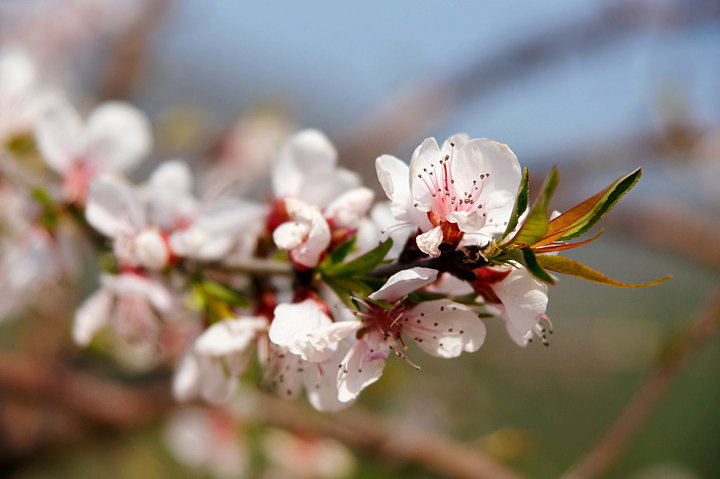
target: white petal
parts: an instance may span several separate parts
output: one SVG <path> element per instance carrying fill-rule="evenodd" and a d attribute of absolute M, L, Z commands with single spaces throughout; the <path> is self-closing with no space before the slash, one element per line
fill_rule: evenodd
<path fill-rule="evenodd" d="M 306 176 L 312 176 L 315 171 L 332 170 L 336 163 L 337 152 L 332 144 L 322 132 L 310 129 L 301 131 L 289 139 L 282 148 L 277 162 L 273 166 L 272 182 L 275 196 L 280 198 L 288 196 L 293 197 L 298 197 L 306 181 Z"/>
<path fill-rule="evenodd" d="M 410 293 L 437 280 L 438 271 L 433 269 L 420 267 L 414 267 L 409 269 L 400 271 L 392 275 L 380 289 L 368 296 L 371 300 L 380 300 L 392 303 L 406 296 Z"/>
<path fill-rule="evenodd" d="M 340 227 L 354 227 L 361 218 L 366 215 L 374 200 L 374 192 L 368 188 L 361 187 L 349 191 L 341 195 L 328 206 L 324 212 L 324 216 L 329 219 L 333 220 L 335 226 Z"/>
<path fill-rule="evenodd" d="M 86 148 L 86 138 L 84 125 L 76 110 L 64 99 L 58 97 L 47 103 L 39 116 L 36 128 L 36 136 L 40 153 L 51 168 L 60 173 L 64 173 L 71 167 L 73 162 L 81 160 Z"/>
<path fill-rule="evenodd" d="M 265 318 L 259 317 L 242 317 L 235 319 L 225 319 L 214 324 L 201 334 L 196 341 L 195 346 L 196 350 L 202 354 L 212 356 L 223 356 L 232 353 L 241 352 L 246 350 L 254 340 L 257 334 L 261 331 L 267 328 L 268 322 Z"/>
<path fill-rule="evenodd" d="M 431 230 L 416 237 L 416 244 L 421 251 L 433 257 L 437 257 L 441 254 L 439 247 L 443 240 L 443 234 L 441 226 L 437 226 Z"/>
<path fill-rule="evenodd" d="M 166 242 L 158 231 L 154 229 L 150 229 L 142 232 L 135 237 L 134 246 L 134 251 L 138 264 L 152 270 L 161 270 L 167 266 L 170 258 L 168 248 Z"/>
<path fill-rule="evenodd" d="M 314 346 L 317 342 L 317 338 L 312 338 L 308 335 L 332 324 L 332 320 L 326 315 L 319 304 L 311 298 L 299 303 L 278 305 L 274 312 L 274 317 L 269 330 L 269 337 L 272 342 L 287 349 L 291 352 L 301 356 L 303 360 L 318 361 L 326 360 L 336 349 L 329 347 L 335 345 L 321 345 L 319 349 Z"/>
<path fill-rule="evenodd" d="M 506 278 L 492 287 L 494 292 L 502 302 L 502 310 L 506 323 L 506 328 L 512 339 L 521 346 L 525 345 L 524 337 L 538 322 L 546 310 L 548 299 L 546 286 L 533 278 L 524 267 L 512 270 Z"/>
<path fill-rule="evenodd" d="M 456 223 L 461 231 L 468 233 L 474 233 L 480 230 L 485 224 L 485 218 L 479 210 L 473 210 L 471 211 L 454 211 L 447 214 L 446 219 L 451 222 Z"/>
<path fill-rule="evenodd" d="M 311 363 L 306 365 L 303 372 L 303 381 L 308 399 L 312 406 L 319 411 L 330 412 L 334 412 L 346 408 L 352 403 L 338 400 L 337 372 L 338 366 L 351 347 L 348 343 L 343 342 L 334 354 L 328 359 L 320 363 Z"/>
<path fill-rule="evenodd" d="M 91 183 L 85 213 L 86 218 L 93 227 L 105 235 L 114 238 L 121 234 L 131 232 L 142 228 L 146 222 L 142 205 L 133 187 L 125 181 L 110 175 L 103 175 Z"/>
<path fill-rule="evenodd" d="M 107 324 L 109 320 L 110 310 L 112 303 L 112 295 L 106 290 L 101 288 L 86 299 L 76 312 L 73 327 L 73 338 L 76 344 L 80 346 L 85 346 L 90 343 L 95 334 Z"/>
<path fill-rule="evenodd" d="M 433 171 L 433 167 L 438 168 L 441 157 L 441 153 L 435 138 L 427 138 L 414 151 L 410 164 L 410 176 L 409 180 L 410 188 L 413 200 L 419 209 L 426 211 L 430 210 L 433 203 L 433 196 L 434 190 L 428 187 L 430 179 L 429 173 Z"/>
<path fill-rule="evenodd" d="M 196 396 L 199 392 L 201 373 L 200 365 L 198 356 L 194 353 L 193 348 L 188 348 L 184 353 L 176 367 L 172 385 L 173 395 L 177 401 L 183 402 L 191 399 Z"/>
<path fill-rule="evenodd" d="M 408 321 L 402 327 L 403 334 L 416 341 L 419 347 L 431 355 L 447 358 L 457 357 L 463 352 L 473 352 L 479 349 L 485 338 L 485 327 L 483 323 L 473 311 L 466 306 L 445 299 L 433 301 L 422 302 L 407 312 Z"/>
<path fill-rule="evenodd" d="M 410 192 L 409 179 L 410 172 L 408 166 L 400 160 L 390 155 L 383 155 L 375 160 L 376 171 L 381 185 L 387 196 L 391 201 L 391 214 L 399 221 L 409 221 L 409 211 L 413 208 L 413 200 Z"/>
<path fill-rule="evenodd" d="M 96 108 L 87 119 L 88 151 L 91 160 L 101 171 L 114 172 L 127 171 L 148 155 L 152 144 L 150 124 L 145 115 L 135 107 L 123 102 L 107 102 Z"/>
<path fill-rule="evenodd" d="M 284 223 L 277 227 L 273 233 L 273 239 L 277 247 L 281 249 L 291 249 L 297 247 L 304 242 L 310 231 L 310 224 L 292 221 Z"/>
<path fill-rule="evenodd" d="M 331 234 L 330 229 L 325 219 L 318 208 L 314 205 L 310 205 L 298 200 L 292 199 L 287 199 L 285 203 L 288 213 L 293 216 L 295 221 L 301 224 L 309 225 L 309 230 L 303 242 L 290 250 L 290 256 L 295 262 L 310 268 L 317 266 L 321 256 L 329 246 L 331 241 Z"/>
<path fill-rule="evenodd" d="M 177 192 L 190 193 L 193 187 L 193 176 L 189 167 L 185 162 L 178 160 L 170 160 L 162 163 L 154 170 L 149 179 L 148 183 L 151 189 L 161 193 L 170 190 Z"/>
<path fill-rule="evenodd" d="M 469 136 L 463 133 L 461 134 L 456 134 L 447 139 L 443 144 L 441 150 L 443 157 L 446 155 L 450 155 L 453 149 L 454 148 L 461 149 L 469 140 Z"/>
<path fill-rule="evenodd" d="M 200 394 L 204 399 L 212 404 L 223 404 L 228 402 L 236 389 L 238 380 L 236 376 L 232 374 L 228 375 L 223 364 L 220 360 L 200 357 L 201 370 L 202 378 L 200 388 Z"/>
<path fill-rule="evenodd" d="M 385 363 L 385 359 L 389 353 L 389 348 L 383 340 L 381 335 L 370 332 L 361 340 L 357 341 L 344 358 L 338 370 L 337 377 L 338 399 L 343 402 L 353 401 L 364 388 L 377 381 L 381 376 Z"/>

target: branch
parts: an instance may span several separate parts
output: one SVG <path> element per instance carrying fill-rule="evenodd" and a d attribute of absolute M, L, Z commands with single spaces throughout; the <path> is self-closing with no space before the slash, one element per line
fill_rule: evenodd
<path fill-rule="evenodd" d="M 692 354 L 712 338 L 720 325 L 720 282 L 710 297 L 706 308 L 692 320 L 671 345 L 665 353 L 656 363 L 640 387 L 627 404 L 619 417 L 597 444 L 564 475 L 562 479 L 590 479 L 601 475 L 613 465 L 637 430 L 665 392 L 678 372 Z"/>
<path fill-rule="evenodd" d="M 141 72 L 147 58 L 148 46 L 155 31 L 172 4 L 172 0 L 147 0 L 138 15 L 136 20 L 127 30 L 117 38 L 112 46 L 101 83 L 98 96 L 102 99 L 126 99 L 130 94 Z"/>

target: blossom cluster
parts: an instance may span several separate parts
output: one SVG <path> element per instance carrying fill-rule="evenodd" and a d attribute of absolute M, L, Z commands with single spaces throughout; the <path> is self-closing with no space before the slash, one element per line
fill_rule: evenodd
<path fill-rule="evenodd" d="M 528 202 L 529 177 L 507 145 L 458 133 L 442 143 L 427 137 L 414 151 L 408 163 L 387 154 L 375 159 L 375 170 L 386 199 L 376 202 L 374 189 L 361 185 L 360 175 L 340 166 L 337 149 L 320 130 L 303 130 L 287 138 L 272 155 L 270 191 L 265 202 L 241 197 L 230 187 L 202 187 L 220 171 L 243 177 L 243 162 L 193 172 L 188 163 L 173 158 L 162 162 L 140 183 L 123 176 L 151 155 L 153 141 L 149 119 L 137 108 L 122 102 L 103 103 L 84 119 L 61 93 L 45 93 L 20 56 L 0 59 L 0 134 L 6 166 L 0 191 L 10 205 L 29 201 L 33 212 L 22 225 L 12 225 L 13 213 L 2 220 L 19 232 L 6 244 L 0 271 L 5 292 L 24 291 L 67 272 L 71 254 L 64 245 L 83 231 L 102 259 L 99 286 L 76 311 L 72 334 L 78 346 L 103 343 L 136 366 L 175 361 L 173 391 L 180 401 L 200 397 L 212 403 L 230 402 L 242 375 L 256 375 L 261 384 L 290 399 L 304 390 L 309 402 L 318 410 L 335 411 L 350 405 L 366 387 L 380 379 L 386 360 L 396 355 L 419 370 L 421 352 L 445 359 L 480 350 L 486 338 L 485 321 L 500 320 L 514 342 L 522 347 L 537 338 L 545 344 L 552 327 L 546 313 L 552 271 L 616 286 L 633 286 L 616 281 L 557 253 L 589 242 L 568 242 L 589 230 L 639 178 L 640 170 L 620 178 L 597 194 L 564 213 L 547 211 L 558 178 L 553 168 L 533 205 Z M 11 182 L 14 171 L 30 156 L 44 159 L 43 184 Z M 42 278 L 40 265 L 54 264 L 50 277 Z"/>

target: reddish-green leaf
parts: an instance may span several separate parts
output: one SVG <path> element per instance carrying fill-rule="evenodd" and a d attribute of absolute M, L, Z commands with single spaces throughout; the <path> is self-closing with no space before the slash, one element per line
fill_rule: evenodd
<path fill-rule="evenodd" d="M 636 184 L 641 175 L 641 169 L 639 168 L 628 175 L 619 178 L 610 185 L 595 195 L 572 208 L 554 219 L 548 223 L 546 236 L 539 241 L 535 246 L 544 246 L 556 241 L 569 240 L 582 234 L 592 227 L 597 221 L 615 205 L 620 198 Z"/>
<path fill-rule="evenodd" d="M 546 269 L 557 272 L 581 278 L 586 280 L 616 287 L 631 288 L 637 288 L 646 287 L 658 284 L 667 280 L 672 276 L 666 276 L 657 280 L 648 283 L 638 284 L 629 284 L 614 280 L 591 268 L 566 257 L 551 255 L 537 255 L 536 258 L 539 264 Z"/>
<path fill-rule="evenodd" d="M 533 249 L 536 254 L 546 253 L 566 250 L 575 248 L 589 243 L 595 240 L 602 234 L 604 230 L 600 230 L 598 233 L 589 239 L 580 242 L 572 243 L 553 243 L 543 246 L 538 247 L 533 245 Z"/>

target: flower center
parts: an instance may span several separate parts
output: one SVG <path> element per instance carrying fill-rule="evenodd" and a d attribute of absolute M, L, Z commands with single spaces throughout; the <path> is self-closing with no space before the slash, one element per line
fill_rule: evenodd
<path fill-rule="evenodd" d="M 451 143 L 451 153 L 441 158 L 438 164 L 430 163 L 429 168 L 423 168 L 423 172 L 418 174 L 418 178 L 422 179 L 432 198 L 431 211 L 438 219 L 445 220 L 450 212 L 471 212 L 482 209 L 483 205 L 479 200 L 483 187 L 483 181 L 489 177 L 490 173 L 481 173 L 478 178 L 473 179 L 468 191 L 461 191 L 456 184 L 453 174 L 453 161 L 455 149 L 455 144 Z"/>

